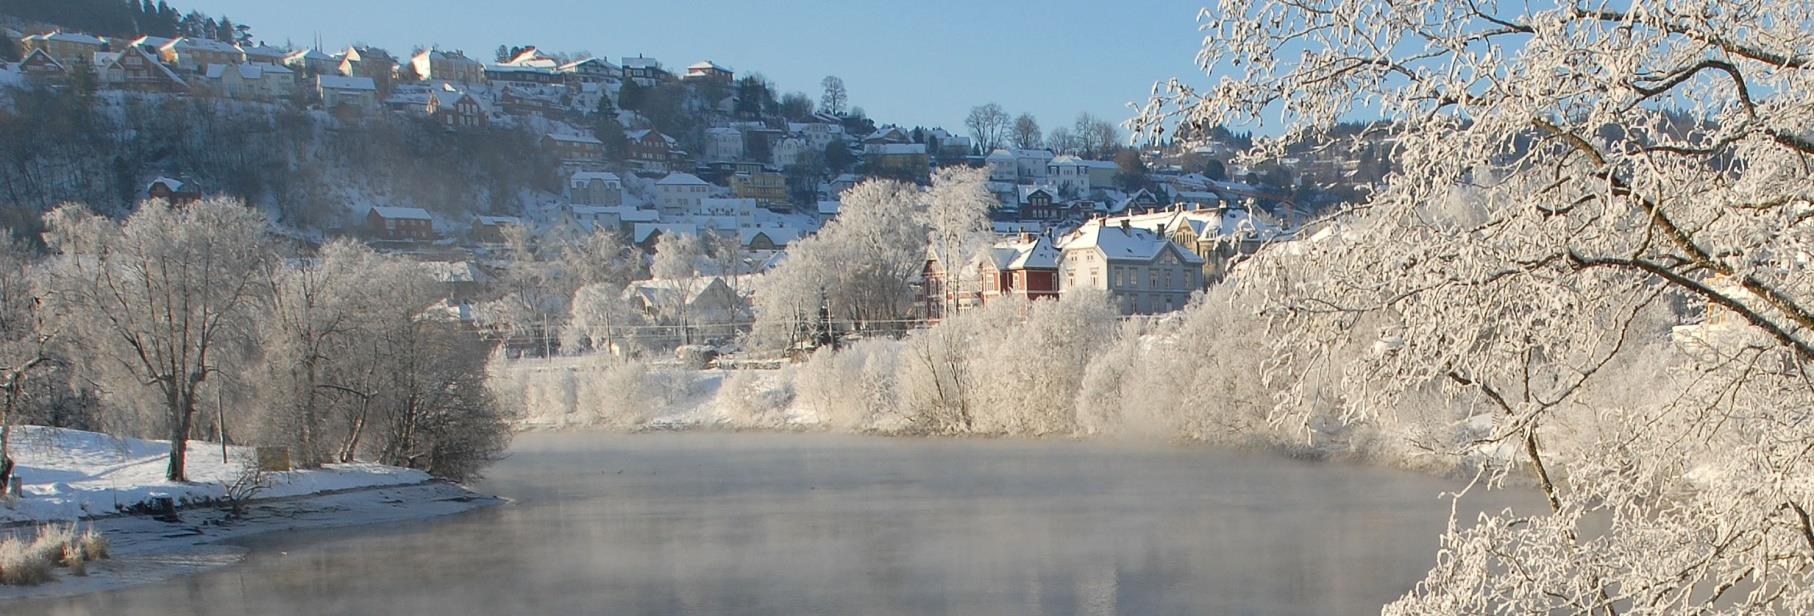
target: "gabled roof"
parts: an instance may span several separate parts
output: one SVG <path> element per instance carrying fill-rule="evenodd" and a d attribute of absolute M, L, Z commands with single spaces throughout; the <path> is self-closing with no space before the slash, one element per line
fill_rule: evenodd
<path fill-rule="evenodd" d="M 1111 224 L 1105 219 L 1096 219 L 1086 223 L 1066 236 L 1058 245 L 1061 250 L 1067 252 L 1092 249 L 1100 250 L 1107 259 L 1113 261 L 1150 261 L 1169 249 L 1180 259 L 1188 263 L 1203 263 L 1202 257 L 1178 247 L 1166 238 L 1156 235 L 1150 230 L 1131 225 Z"/>
<path fill-rule="evenodd" d="M 709 70 L 714 70 L 728 72 L 733 72 L 730 68 L 718 64 L 708 59 L 688 66 L 688 70 L 698 70 L 702 71 Z"/>
<path fill-rule="evenodd" d="M 376 91 L 376 86 L 374 80 L 368 77 L 357 77 L 330 75 L 319 75 L 318 79 L 319 87 L 326 89 L 357 91 Z"/>
<path fill-rule="evenodd" d="M 382 218 L 393 219 L 426 220 L 432 221 L 432 216 L 425 209 L 410 207 L 399 207 L 373 206 L 371 210 Z"/>
<path fill-rule="evenodd" d="M 570 185 L 580 185 L 594 180 L 598 180 L 610 183 L 621 183 L 621 178 L 615 174 L 610 172 L 581 171 L 573 174 L 569 179 Z"/>
<path fill-rule="evenodd" d="M 238 54 L 241 50 L 232 44 L 212 39 L 193 37 L 178 37 L 161 46 L 160 50 L 193 51 L 203 51 Z"/>
<path fill-rule="evenodd" d="M 59 70 L 67 71 L 67 67 L 58 61 L 42 48 L 38 48 L 30 52 L 21 60 L 20 64 L 23 64 L 35 57 L 40 58 L 44 61 L 54 66 Z"/>
<path fill-rule="evenodd" d="M 25 37 L 24 40 L 69 42 L 90 45 L 101 45 L 105 42 L 100 38 L 85 34 L 72 32 L 54 31 L 48 33 L 44 33 Z"/>
<path fill-rule="evenodd" d="M 518 217 L 508 216 L 481 215 L 476 217 L 478 224 L 488 226 L 522 225 L 522 220 Z"/>
<path fill-rule="evenodd" d="M 798 230 L 790 227 L 772 227 L 768 228 L 739 228 L 739 240 L 742 245 L 748 246 L 759 236 L 767 237 L 769 241 L 778 246 L 784 246 L 790 244 L 799 238 L 801 234 Z"/>
<path fill-rule="evenodd" d="M 1028 238 L 1016 238 L 999 241 L 983 252 L 978 258 L 988 258 L 993 269 L 1002 270 L 1039 269 L 1057 269 L 1061 253 L 1049 238 L 1039 235 Z"/>
<path fill-rule="evenodd" d="M 637 244 L 642 244 L 654 233 L 659 232 L 664 234 L 675 233 L 686 235 L 697 235 L 698 231 L 696 225 L 689 223 L 636 223 L 632 230 L 632 241 Z"/>

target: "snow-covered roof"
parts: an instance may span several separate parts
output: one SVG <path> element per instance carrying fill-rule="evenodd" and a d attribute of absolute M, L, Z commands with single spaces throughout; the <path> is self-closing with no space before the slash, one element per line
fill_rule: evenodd
<path fill-rule="evenodd" d="M 609 172 L 585 171 L 581 171 L 573 174 L 569 179 L 570 185 L 579 186 L 595 180 L 602 181 L 608 183 L 621 183 L 620 177 L 613 173 Z"/>
<path fill-rule="evenodd" d="M 159 49 L 182 51 L 204 51 L 234 54 L 240 53 L 240 49 L 231 44 L 218 40 L 194 37 L 179 37 L 163 45 Z"/>
<path fill-rule="evenodd" d="M 983 253 L 996 270 L 1036 269 L 1057 269 L 1061 253 L 1049 238 L 1042 235 L 1031 235 L 1003 240 L 995 243 Z"/>
<path fill-rule="evenodd" d="M 650 304 L 662 304 L 671 303 L 676 294 L 682 294 L 685 303 L 692 304 L 708 291 L 714 288 L 722 287 L 726 291 L 730 290 L 722 278 L 714 276 L 707 277 L 703 276 L 683 279 L 656 279 L 633 281 L 626 287 L 624 297 L 639 299 Z"/>
<path fill-rule="evenodd" d="M 688 66 L 688 70 L 715 70 L 727 72 L 732 72 L 730 68 L 724 66 L 716 63 L 708 59 Z"/>
<path fill-rule="evenodd" d="M 383 218 L 392 219 L 432 220 L 432 216 L 424 209 L 412 207 L 373 206 L 371 210 Z"/>
<path fill-rule="evenodd" d="M 1164 251 L 1170 249 L 1182 260 L 1189 263 L 1203 263 L 1202 258 L 1186 250 L 1175 248 L 1172 242 L 1155 234 L 1150 230 L 1130 225 L 1110 224 L 1104 219 L 1095 219 L 1086 223 L 1066 236 L 1059 244 L 1059 248 L 1066 252 L 1077 250 L 1098 249 L 1110 261 L 1150 261 L 1156 258 Z"/>
<path fill-rule="evenodd" d="M 709 183 L 698 177 L 691 174 L 679 172 L 675 172 L 665 176 L 656 183 L 659 186 L 705 185 L 709 185 Z"/>
<path fill-rule="evenodd" d="M 1014 162 L 1017 158 L 1014 153 L 1005 149 L 995 149 L 984 158 L 988 161 Z"/>
<path fill-rule="evenodd" d="M 319 86 L 324 89 L 328 89 L 352 91 L 376 91 L 376 86 L 374 80 L 368 77 L 357 77 L 330 75 L 322 75 L 317 77 Z"/>
<path fill-rule="evenodd" d="M 673 138 L 661 133 L 653 131 L 652 129 L 641 129 L 626 133 L 627 138 L 634 140 L 640 140 L 651 134 L 658 136 L 667 144 L 672 145 L 676 143 Z"/>
<path fill-rule="evenodd" d="M 757 236 L 766 236 L 774 245 L 783 246 L 790 244 L 799 238 L 801 234 L 799 230 L 789 227 L 773 227 L 769 228 L 739 228 L 739 240 L 742 245 L 747 246 L 751 244 Z"/>
<path fill-rule="evenodd" d="M 481 215 L 476 217 L 479 224 L 485 226 L 521 225 L 522 221 L 519 217 L 511 216 Z"/>
<path fill-rule="evenodd" d="M 423 261 L 417 263 L 417 268 L 433 280 L 443 283 L 483 283 L 488 282 L 492 279 L 474 264 L 468 261 Z"/>
<path fill-rule="evenodd" d="M 317 49 L 311 48 L 292 52 L 285 57 L 286 62 L 302 61 L 309 62 L 329 62 L 337 59 L 335 56 L 324 53 Z"/>
<path fill-rule="evenodd" d="M 841 207 L 841 202 L 837 200 L 834 199 L 830 200 L 822 200 L 817 202 L 817 211 L 820 215 L 829 216 L 837 214 Z"/>
<path fill-rule="evenodd" d="M 1036 192 L 1043 192 L 1050 197 L 1056 199 L 1058 195 L 1058 191 L 1054 187 L 1046 185 L 1016 185 L 1016 189 L 1019 202 L 1025 202 L 1030 196 Z"/>
<path fill-rule="evenodd" d="M 697 235 L 698 231 L 696 225 L 689 223 L 636 223 L 632 229 L 632 239 L 634 243 L 642 244 L 654 233 L 659 232 L 664 234 L 675 233 L 685 235 Z"/>
<path fill-rule="evenodd" d="M 236 70 L 242 79 L 261 79 L 268 73 L 274 76 L 284 76 L 293 75 L 293 71 L 279 66 L 264 64 L 247 63 L 230 65 L 211 64 L 206 67 L 205 74 L 208 79 L 216 80 L 221 78 L 229 70 Z"/>
<path fill-rule="evenodd" d="M 101 45 L 105 42 L 97 37 L 81 33 L 57 31 L 25 37 L 25 40 L 40 41 L 51 41 L 68 42 L 89 45 Z"/>
<path fill-rule="evenodd" d="M 249 46 L 241 45 L 237 48 L 248 58 L 255 57 L 261 58 L 280 59 L 289 54 L 289 50 L 261 45 Z"/>
<path fill-rule="evenodd" d="M 624 68 L 650 69 L 660 69 L 661 65 L 658 59 L 641 56 L 635 57 L 623 57 L 621 63 Z"/>
<path fill-rule="evenodd" d="M 179 192 L 185 184 L 181 181 L 173 178 L 159 176 L 148 184 L 148 190 L 161 184 L 165 186 L 168 191 L 175 192 Z"/>

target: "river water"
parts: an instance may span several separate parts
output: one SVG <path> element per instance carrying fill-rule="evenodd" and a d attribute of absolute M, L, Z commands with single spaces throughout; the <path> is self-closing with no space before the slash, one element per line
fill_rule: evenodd
<path fill-rule="evenodd" d="M 516 502 L 430 522 L 266 536 L 246 543 L 252 554 L 240 565 L 150 586 L 17 606 L 47 616 L 103 614 L 670 614 L 687 615 L 822 614 L 1366 614 L 1408 590 L 1431 564 L 1451 506 L 1439 493 L 1461 487 L 1457 482 L 1406 473 L 1167 445 L 1090 442 L 892 438 L 799 434 L 666 433 L 662 434 L 532 433 L 523 435 L 477 487 Z M 1463 512 L 1505 505 L 1507 496 L 1469 497 Z"/>

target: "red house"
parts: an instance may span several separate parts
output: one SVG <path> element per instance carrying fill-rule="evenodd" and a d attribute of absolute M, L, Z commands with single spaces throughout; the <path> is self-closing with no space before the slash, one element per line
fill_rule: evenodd
<path fill-rule="evenodd" d="M 670 171 L 670 164 L 676 157 L 675 140 L 655 130 L 644 129 L 627 133 L 626 157 L 629 163 L 645 171 Z"/>
<path fill-rule="evenodd" d="M 426 241 L 434 239 L 433 218 L 425 209 L 407 207 L 372 207 L 367 217 L 367 228 L 371 237 L 384 240 L 413 240 Z"/>
<path fill-rule="evenodd" d="M 447 86 L 432 91 L 428 101 L 427 110 L 429 116 L 449 128 L 468 128 L 486 126 L 488 119 L 486 107 L 479 99 L 468 92 Z"/>
<path fill-rule="evenodd" d="M 995 298 L 1012 295 L 1032 299 L 1057 298 L 1059 294 L 1058 275 L 1060 252 L 1049 238 L 1030 234 L 1021 234 L 1012 239 L 997 242 L 978 257 L 976 264 L 980 286 L 978 293 L 981 305 Z"/>

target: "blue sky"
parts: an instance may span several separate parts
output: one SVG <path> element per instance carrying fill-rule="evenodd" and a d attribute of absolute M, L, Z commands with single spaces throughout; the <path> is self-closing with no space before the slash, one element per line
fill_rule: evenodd
<path fill-rule="evenodd" d="M 1126 0 L 1122 1 L 1048 0 L 1040 3 L 932 0 L 900 2 L 775 0 L 767 2 L 716 0 L 646 0 L 638 2 L 555 0 L 528 2 L 465 0 L 311 0 L 303 3 L 260 0 L 188 0 L 178 5 L 252 25 L 255 37 L 274 44 L 312 45 L 317 34 L 329 49 L 358 40 L 404 54 L 417 44 L 455 48 L 489 61 L 497 45 L 533 44 L 552 51 L 589 51 L 613 60 L 642 53 L 678 68 L 708 58 L 737 70 L 761 72 L 785 91 L 804 91 L 817 100 L 820 78 L 831 73 L 843 77 L 853 103 L 881 122 L 945 127 L 958 132 L 970 107 L 993 100 L 1012 113 L 1032 112 L 1048 132 L 1083 110 L 1120 123 L 1131 115 L 1125 103 L 1144 100 L 1153 82 L 1173 76 L 1198 76 L 1192 62 L 1201 40 L 1194 18 L 1203 1 Z"/>

